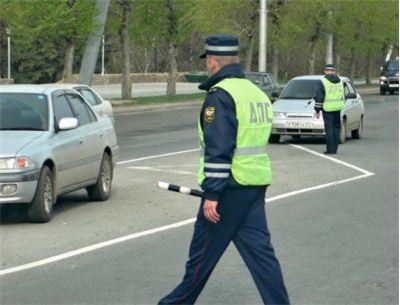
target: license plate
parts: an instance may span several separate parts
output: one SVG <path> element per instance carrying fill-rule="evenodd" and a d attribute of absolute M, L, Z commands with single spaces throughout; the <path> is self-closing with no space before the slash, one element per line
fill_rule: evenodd
<path fill-rule="evenodd" d="M 391 87 L 395 88 L 398 88 L 399 86 L 399 84 L 389 84 L 389 87 L 393 88 Z"/>
<path fill-rule="evenodd" d="M 285 125 L 286 128 L 313 128 L 313 127 L 312 123 L 308 122 L 289 122 L 291 121 L 285 123 Z"/>

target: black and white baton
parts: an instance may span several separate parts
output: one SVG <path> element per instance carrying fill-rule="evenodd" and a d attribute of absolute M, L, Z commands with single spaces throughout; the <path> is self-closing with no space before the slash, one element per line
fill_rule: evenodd
<path fill-rule="evenodd" d="M 158 181 L 157 185 L 159 188 L 175 192 L 177 192 L 181 193 L 198 197 L 203 197 L 203 191 L 197 189 L 193 189 L 186 187 L 176 185 L 164 182 Z"/>

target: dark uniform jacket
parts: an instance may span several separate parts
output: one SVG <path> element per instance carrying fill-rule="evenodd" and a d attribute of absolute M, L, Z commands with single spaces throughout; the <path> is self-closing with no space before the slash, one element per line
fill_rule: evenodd
<path fill-rule="evenodd" d="M 231 164 L 236 144 L 236 140 L 238 124 L 236 113 L 235 103 L 230 95 L 225 90 L 218 88 L 210 88 L 225 78 L 246 78 L 239 64 L 232 64 L 222 68 L 219 72 L 207 79 L 207 81 L 199 85 L 199 89 L 208 91 L 207 95 L 202 107 L 200 117 L 200 125 L 203 130 L 206 147 L 204 154 L 204 162 L 214 164 Z M 201 186 L 204 191 L 206 199 L 213 200 L 218 200 L 220 194 L 228 184 L 239 185 L 231 178 L 222 178 L 206 177 Z M 214 114 L 212 120 L 209 118 L 205 121 L 205 110 L 210 107 L 214 107 Z M 225 173 L 230 171 L 229 169 L 205 168 L 208 172 Z"/>
<path fill-rule="evenodd" d="M 314 98 L 315 100 L 315 106 L 314 108 L 317 113 L 323 109 L 323 103 L 325 100 L 325 88 L 321 80 L 320 83 L 317 89 L 317 90 L 316 94 Z M 332 83 L 336 83 L 340 82 L 340 79 L 337 75 L 333 74 L 328 74 L 324 76 L 327 79 Z"/>

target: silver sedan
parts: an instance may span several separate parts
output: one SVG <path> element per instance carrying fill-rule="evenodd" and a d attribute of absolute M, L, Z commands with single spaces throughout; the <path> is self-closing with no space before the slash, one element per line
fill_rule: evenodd
<path fill-rule="evenodd" d="M 29 220 L 33 222 L 46 222 L 51 219 L 53 207 L 58 195 L 86 187 L 91 200 L 107 200 L 110 194 L 114 168 L 117 160 L 119 149 L 113 124 L 110 118 L 99 116 L 77 91 L 69 89 L 61 89 L 56 87 L 48 88 L 36 85 L 9 85 L 11 86 L 0 86 L 0 204 L 27 203 L 27 211 Z"/>
<path fill-rule="evenodd" d="M 320 136 L 325 135 L 324 124 L 322 114 L 318 119 L 315 115 L 314 107 L 315 103 L 313 99 L 323 76 L 318 74 L 317 76 L 301 76 L 290 80 L 279 97 L 273 105 L 274 115 L 272 130 L 270 138 L 270 142 L 274 143 L 279 142 L 281 136 L 288 135 L 297 138 L 304 136 Z M 361 97 L 355 90 L 350 80 L 346 77 L 341 77 L 345 91 L 345 109 L 341 111 L 341 126 L 340 143 L 345 143 L 348 134 L 351 133 L 353 138 L 358 139 L 362 136 L 364 120 L 364 105 Z"/>

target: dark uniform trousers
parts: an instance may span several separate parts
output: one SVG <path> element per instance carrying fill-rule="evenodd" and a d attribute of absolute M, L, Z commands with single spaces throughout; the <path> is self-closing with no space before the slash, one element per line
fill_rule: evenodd
<path fill-rule="evenodd" d="M 326 135 L 327 147 L 327 152 L 330 153 L 337 153 L 338 145 L 339 145 L 340 133 L 341 126 L 340 113 L 342 111 L 335 111 L 327 112 L 323 111 L 323 115 L 325 131 Z"/>
<path fill-rule="evenodd" d="M 265 210 L 265 199 L 266 187 L 239 187 L 225 190 L 220 196 L 218 207 L 218 211 L 221 217 L 219 223 L 215 224 L 208 222 L 203 213 L 203 199 L 195 224 L 194 232 L 190 248 L 189 259 L 186 264 L 186 272 L 182 282 L 168 295 L 161 300 L 158 304 L 194 304 L 205 285 L 214 268 L 232 240 L 250 271 L 263 300 L 264 304 L 289 304 L 288 294 L 285 287 L 280 265 L 275 255 L 267 225 Z"/>

